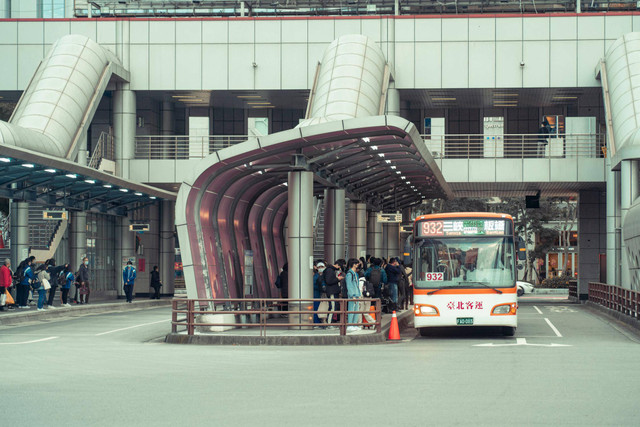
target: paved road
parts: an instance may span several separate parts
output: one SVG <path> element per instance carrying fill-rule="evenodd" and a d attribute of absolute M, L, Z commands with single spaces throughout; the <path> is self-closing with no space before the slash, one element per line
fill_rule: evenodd
<path fill-rule="evenodd" d="M 521 302 L 520 325 L 514 338 L 506 338 L 491 330 L 458 330 L 422 338 L 405 330 L 403 343 L 364 346 L 308 347 L 223 347 L 167 345 L 161 339 L 169 329 L 169 308 L 161 308 L 65 318 L 58 321 L 0 327 L 0 356 L 4 364 L 1 392 L 3 426 L 37 426 L 292 425 L 474 425 L 639 425 L 640 368 L 640 342 L 636 336 L 582 307 L 557 300 L 528 297 Z"/>

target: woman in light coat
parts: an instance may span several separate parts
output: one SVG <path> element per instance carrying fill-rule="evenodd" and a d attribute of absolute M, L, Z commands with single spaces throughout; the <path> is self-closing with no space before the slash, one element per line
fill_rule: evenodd
<path fill-rule="evenodd" d="M 49 273 L 48 273 L 46 269 L 48 265 L 45 264 L 44 268 L 35 275 L 40 286 L 37 288 L 38 292 L 38 296 L 37 311 L 42 311 L 45 309 L 43 308 L 46 298 L 48 289 L 50 289 L 50 283 L 51 277 Z M 45 279 L 49 286 L 45 286 Z"/>

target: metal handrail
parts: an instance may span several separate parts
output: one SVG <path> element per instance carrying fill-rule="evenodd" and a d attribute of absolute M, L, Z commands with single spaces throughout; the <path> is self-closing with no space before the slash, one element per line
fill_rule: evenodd
<path fill-rule="evenodd" d="M 618 286 L 594 282 L 590 282 L 588 286 L 588 297 L 589 301 L 625 315 L 638 319 L 640 318 L 640 292 Z"/>
<path fill-rule="evenodd" d="M 487 158 L 514 158 L 518 159 L 529 158 L 605 158 L 605 135 L 601 133 L 573 133 L 565 134 L 550 135 L 546 137 L 536 134 L 506 134 L 495 136 L 476 134 L 421 135 L 425 144 L 435 158 L 454 159 Z"/>
<path fill-rule="evenodd" d="M 351 326 L 375 326 L 377 333 L 381 333 L 381 308 L 380 299 L 374 298 L 344 299 L 316 298 L 305 299 L 261 298 L 249 298 L 245 299 L 173 299 L 172 304 L 172 332 L 177 333 L 180 326 L 184 327 L 188 335 L 194 335 L 196 327 L 254 327 L 259 328 L 260 336 L 266 336 L 267 328 L 297 327 L 302 328 L 329 324 L 317 324 L 302 320 L 303 316 L 330 314 L 339 314 L 339 320 L 329 325 L 339 327 L 340 335 L 346 335 L 346 327 Z M 206 323 L 196 322 L 196 316 L 205 314 L 230 315 L 252 315 L 257 316 L 257 322 L 249 323 Z M 281 308 L 294 303 L 311 304 L 322 301 L 339 303 L 341 309 L 333 311 L 318 311 L 311 308 L 304 310 L 282 310 Z M 348 323 L 347 314 L 371 314 L 375 312 L 375 323 L 360 322 L 356 323 Z M 375 302 L 375 311 L 354 310 L 349 312 L 347 302 Z M 290 320 L 286 323 L 268 323 L 267 321 L 271 315 L 288 315 Z M 291 321 L 293 318 L 299 317 L 299 322 Z M 181 314 L 186 316 L 179 319 Z"/>
<path fill-rule="evenodd" d="M 488 158 L 601 158 L 605 157 L 605 134 L 574 133 L 552 135 L 553 137 L 543 138 L 537 134 L 506 134 L 498 136 L 489 136 L 476 134 L 421 135 L 427 147 L 435 158 L 453 159 Z M 228 135 L 198 136 L 176 135 L 169 136 L 153 135 L 141 135 L 135 137 L 135 158 L 151 160 L 156 159 L 198 159 L 203 158 L 216 151 L 250 139 L 249 135 Z"/>
<path fill-rule="evenodd" d="M 198 159 L 203 158 L 216 151 L 250 139 L 248 135 L 221 135 L 199 136 L 177 135 L 164 136 L 160 135 L 140 135 L 135 137 L 135 159 Z"/>

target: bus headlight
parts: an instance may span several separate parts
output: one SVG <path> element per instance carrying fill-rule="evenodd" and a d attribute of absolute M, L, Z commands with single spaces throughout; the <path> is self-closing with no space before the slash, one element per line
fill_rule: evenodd
<path fill-rule="evenodd" d="M 517 304 L 515 303 L 511 303 L 509 304 L 503 304 L 494 306 L 491 312 L 491 315 L 515 315 L 517 311 Z"/>
<path fill-rule="evenodd" d="M 436 307 L 429 305 L 416 304 L 414 308 L 414 314 L 417 316 L 439 316 L 439 313 Z"/>

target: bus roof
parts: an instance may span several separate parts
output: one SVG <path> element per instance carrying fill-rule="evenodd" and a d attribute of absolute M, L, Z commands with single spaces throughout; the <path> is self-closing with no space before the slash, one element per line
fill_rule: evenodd
<path fill-rule="evenodd" d="M 453 212 L 451 213 L 441 213 L 435 214 L 423 215 L 416 217 L 415 221 L 448 218 L 453 218 L 451 219 L 460 218 L 501 218 L 513 220 L 511 216 L 507 214 L 496 213 L 482 212 Z"/>

